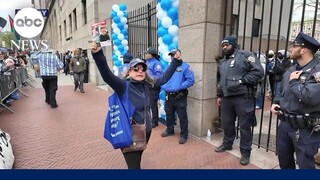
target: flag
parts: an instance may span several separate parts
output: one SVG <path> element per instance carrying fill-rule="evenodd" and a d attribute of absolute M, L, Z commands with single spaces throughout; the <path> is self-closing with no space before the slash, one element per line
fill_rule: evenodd
<path fill-rule="evenodd" d="M 15 30 L 14 25 L 14 21 L 10 15 L 9 14 L 9 19 L 11 30 L 11 32 L 13 32 L 16 38 L 16 40 L 20 40 L 20 36 Z"/>
<path fill-rule="evenodd" d="M 0 27 L 4 28 L 6 26 L 7 22 L 4 18 L 0 17 Z"/>

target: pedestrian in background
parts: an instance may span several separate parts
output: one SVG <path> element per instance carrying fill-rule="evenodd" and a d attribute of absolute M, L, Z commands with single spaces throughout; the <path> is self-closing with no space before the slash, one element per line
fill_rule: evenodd
<path fill-rule="evenodd" d="M 83 57 L 82 57 L 79 49 L 75 49 L 74 52 L 74 56 L 71 60 L 69 66 L 70 71 L 70 75 L 73 75 L 74 79 L 74 91 L 75 91 L 79 88 L 81 93 L 85 93 L 84 88 L 84 76 L 86 68 L 86 63 Z"/>
<path fill-rule="evenodd" d="M 127 72 L 129 69 L 129 64 L 132 59 L 133 59 L 133 55 L 130 53 L 128 52 L 124 54 L 123 59 L 123 64 L 119 70 L 119 77 L 124 78 L 126 76 Z"/>
<path fill-rule="evenodd" d="M 33 58 L 35 64 L 39 64 L 40 70 L 40 76 L 42 79 L 42 85 L 45 91 L 45 102 L 51 106 L 51 108 L 57 108 L 58 106 L 56 99 L 56 92 L 58 89 L 58 83 L 57 85 L 58 80 L 57 71 L 63 69 L 63 64 L 57 57 L 53 51 L 54 50 L 44 50 L 39 53 L 35 55 L 37 56 Z"/>
<path fill-rule="evenodd" d="M 147 144 L 150 138 L 152 129 L 151 126 L 150 101 L 149 102 L 150 94 L 150 86 L 155 87 L 159 87 L 168 81 L 171 77 L 175 71 L 177 67 L 181 65 L 182 62 L 178 56 L 175 56 L 170 65 L 166 71 L 161 77 L 157 79 L 153 79 L 146 74 L 147 66 L 143 60 L 139 59 L 133 59 L 129 64 L 129 70 L 127 73 L 127 78 L 122 79 L 114 75 L 110 69 L 107 63 L 106 58 L 103 53 L 100 46 L 98 49 L 96 42 L 92 42 L 90 48 L 94 59 L 101 75 L 103 79 L 118 95 L 120 97 L 124 96 L 124 93 L 128 92 L 128 96 L 130 101 L 135 107 L 135 111 L 132 117 L 137 123 L 141 124 L 146 123 L 146 132 Z M 134 151 L 132 152 L 123 153 L 126 162 L 129 169 L 141 169 L 141 160 L 143 151 Z M 127 80 L 129 85 L 127 87 Z"/>
<path fill-rule="evenodd" d="M 148 48 L 145 54 L 146 62 L 146 63 L 148 66 L 147 74 L 153 79 L 156 79 L 160 77 L 163 73 L 162 65 L 160 61 L 159 60 L 159 56 L 157 50 L 153 48 Z M 155 128 L 157 125 L 158 127 L 159 115 L 158 101 L 159 99 L 160 87 L 151 87 L 150 90 L 150 100 L 152 112 L 152 128 Z"/>
<path fill-rule="evenodd" d="M 222 127 L 224 131 L 223 144 L 215 149 L 216 152 L 223 152 L 227 150 L 232 150 L 232 148 L 236 133 L 236 127 L 235 123 L 237 119 L 240 127 L 240 149 L 241 155 L 240 164 L 244 165 L 248 165 L 250 162 L 251 149 L 253 136 L 250 128 L 256 123 L 255 112 L 255 87 L 257 84 L 259 79 L 263 78 L 264 72 L 259 59 L 251 51 L 237 50 L 237 41 L 235 37 L 231 36 L 226 36 L 221 43 L 223 50 L 224 57 L 219 64 L 218 72 L 220 79 L 218 80 L 217 103 L 221 108 Z"/>
<path fill-rule="evenodd" d="M 320 46 L 319 42 L 313 38 L 301 32 L 297 36 L 290 49 L 290 56 L 293 60 L 297 60 L 297 64 L 287 70 L 282 77 L 281 88 L 276 88 L 281 92 L 277 92 L 270 111 L 280 116 L 280 122 L 277 137 L 277 149 L 279 164 L 281 169 L 296 169 L 296 162 L 300 169 L 315 169 L 315 162 L 314 155 L 316 155 L 320 146 L 320 100 L 319 96 L 320 92 L 320 62 L 314 55 Z"/>
<path fill-rule="evenodd" d="M 165 107 L 166 117 L 166 124 L 167 128 L 161 135 L 162 137 L 166 137 L 174 135 L 175 112 L 177 112 L 180 122 L 180 130 L 181 128 L 180 135 L 179 144 L 185 144 L 187 140 L 188 136 L 188 125 L 187 106 L 187 102 L 188 88 L 194 85 L 194 74 L 189 64 L 184 61 L 181 66 L 178 67 L 176 71 L 167 83 L 161 86 L 166 93 Z M 172 59 L 176 56 L 181 58 L 181 51 L 178 49 L 174 49 L 168 54 Z"/>

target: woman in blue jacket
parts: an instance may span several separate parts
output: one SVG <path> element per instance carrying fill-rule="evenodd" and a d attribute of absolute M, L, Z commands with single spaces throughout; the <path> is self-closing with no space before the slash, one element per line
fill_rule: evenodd
<path fill-rule="evenodd" d="M 121 79 L 113 74 L 108 65 L 105 57 L 101 48 L 97 46 L 96 42 L 92 42 L 90 47 L 92 54 L 94 60 L 104 81 L 117 93 L 120 98 L 123 96 L 126 91 L 126 81 L 129 81 L 128 90 L 128 94 L 130 102 L 135 106 L 135 111 L 132 117 L 137 123 L 141 124 L 146 123 L 146 127 L 147 143 L 151 135 L 151 119 L 150 98 L 149 87 L 159 87 L 167 82 L 171 77 L 175 71 L 177 67 L 183 64 L 178 54 L 175 56 L 170 65 L 164 74 L 160 77 L 156 79 L 153 79 L 148 76 L 146 72 L 147 70 L 147 66 L 143 60 L 139 59 L 133 59 L 129 64 L 129 69 L 127 74 L 126 79 Z M 140 165 L 141 163 L 141 158 L 143 151 L 137 151 L 124 153 L 123 154 L 129 170 L 130 169 L 141 169 Z"/>

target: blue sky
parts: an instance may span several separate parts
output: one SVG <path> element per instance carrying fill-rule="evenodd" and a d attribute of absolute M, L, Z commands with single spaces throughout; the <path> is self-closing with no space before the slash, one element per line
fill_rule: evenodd
<path fill-rule="evenodd" d="M 1 17 L 7 20 L 7 25 L 3 30 L 11 31 L 10 26 L 8 15 L 10 15 L 13 19 L 14 17 L 15 8 L 16 9 L 20 9 L 28 7 L 32 7 L 31 0 L 0 0 L 0 5 L 1 3 L 0 10 L 0 17 Z M 1 26 L 0 28 L 1 30 Z"/>

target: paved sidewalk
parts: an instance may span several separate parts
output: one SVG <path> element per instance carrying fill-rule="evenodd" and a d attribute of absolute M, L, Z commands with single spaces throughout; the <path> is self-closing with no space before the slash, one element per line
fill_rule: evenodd
<path fill-rule="evenodd" d="M 103 138 L 104 123 L 107 110 L 107 102 L 108 92 L 96 86 L 92 84 L 85 84 L 85 93 L 74 92 L 72 82 L 69 76 L 59 75 L 59 89 L 57 93 L 57 100 L 59 107 L 56 109 L 52 109 L 44 101 L 44 92 L 41 86 L 39 79 L 34 84 L 35 88 L 27 87 L 23 89 L 30 97 L 21 96 L 20 100 L 14 101 L 11 108 L 17 113 L 13 114 L 8 111 L 2 111 L 0 114 L 0 127 L 11 135 L 11 143 L 13 147 L 15 158 L 14 169 L 127 169 L 126 165 L 120 150 L 114 150 L 110 144 Z M 266 162 L 275 162 L 264 156 L 258 158 L 260 151 L 266 151 L 261 149 L 253 150 L 252 161 L 257 165 L 251 164 L 245 166 L 239 165 L 239 150 L 236 144 L 232 152 L 218 153 L 214 152 L 214 148 L 221 142 L 221 135 L 217 134 L 213 134 L 213 141 L 208 142 L 204 139 L 195 137 L 191 134 L 186 144 L 182 145 L 178 144 L 179 134 L 167 138 L 163 138 L 159 135 L 165 130 L 165 126 L 161 125 L 154 129 L 147 150 L 143 153 L 142 169 L 247 169 L 274 168 L 274 163 L 269 166 L 265 166 Z"/>

